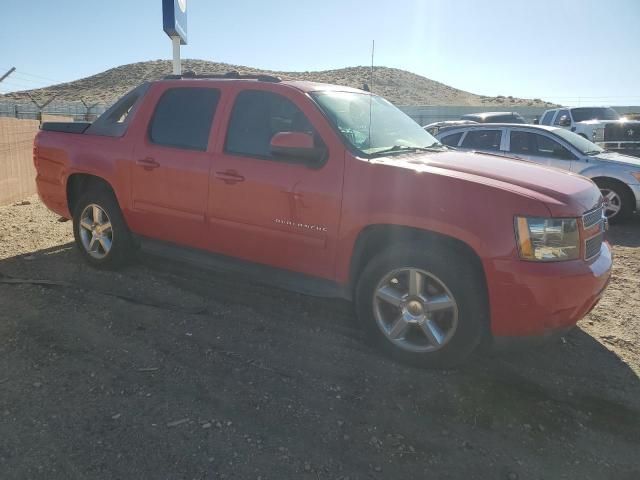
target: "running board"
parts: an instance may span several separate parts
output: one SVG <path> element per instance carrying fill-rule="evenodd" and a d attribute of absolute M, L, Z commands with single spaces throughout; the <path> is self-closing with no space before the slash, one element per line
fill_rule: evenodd
<path fill-rule="evenodd" d="M 264 285 L 273 286 L 298 293 L 317 297 L 351 299 L 351 294 L 348 288 L 331 281 L 299 273 L 242 260 L 193 248 L 180 246 L 139 236 L 134 237 L 144 253 L 154 257 L 159 257 L 179 262 L 200 269 L 224 273 L 235 273 L 248 277 L 253 281 Z"/>

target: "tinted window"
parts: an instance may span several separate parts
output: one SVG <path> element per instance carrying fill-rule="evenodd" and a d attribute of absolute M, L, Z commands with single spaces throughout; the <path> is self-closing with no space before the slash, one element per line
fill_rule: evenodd
<path fill-rule="evenodd" d="M 461 136 L 462 138 L 463 132 L 459 132 L 461 133 L 457 133 L 445 136 L 441 139 L 441 143 L 442 143 L 446 145 L 456 147 L 459 143 Z"/>
<path fill-rule="evenodd" d="M 517 154 L 562 159 L 571 159 L 573 156 L 570 151 L 557 142 L 543 135 L 527 132 L 512 131 L 510 135 L 510 152 Z"/>
<path fill-rule="evenodd" d="M 272 137 L 278 132 L 305 132 L 314 134 L 314 130 L 307 118 L 291 101 L 280 95 L 269 92 L 247 90 L 242 92 L 237 96 L 230 120 L 226 142 L 225 151 L 232 153 L 263 157 L 271 157 L 270 144 Z"/>
<path fill-rule="evenodd" d="M 173 147 L 206 151 L 212 122 L 220 95 L 218 90 L 203 88 L 175 88 L 166 91 L 159 100 L 150 125 L 149 134 L 151 142 L 161 145 Z"/>
<path fill-rule="evenodd" d="M 551 125 L 551 122 L 555 111 L 549 111 L 545 113 L 541 121 L 540 120 L 540 124 L 545 125 Z"/>
<path fill-rule="evenodd" d="M 568 110 L 560 110 L 558 114 L 555 119 L 554 125 L 559 125 L 562 117 L 565 116 L 569 117 L 569 113 Z"/>
<path fill-rule="evenodd" d="M 526 123 L 525 119 L 519 115 L 509 114 L 501 115 L 489 116 L 484 118 L 483 123 L 517 123 L 522 124 Z"/>
<path fill-rule="evenodd" d="M 501 130 L 473 130 L 468 132 L 462 144 L 462 147 L 480 150 L 496 151 L 500 149 L 501 135 Z"/>
<path fill-rule="evenodd" d="M 620 118 L 619 114 L 613 109 L 609 107 L 597 108 L 589 108 L 585 107 L 583 108 L 575 108 L 571 110 L 573 117 L 576 122 L 586 121 L 595 119 L 600 120 L 619 120 Z"/>

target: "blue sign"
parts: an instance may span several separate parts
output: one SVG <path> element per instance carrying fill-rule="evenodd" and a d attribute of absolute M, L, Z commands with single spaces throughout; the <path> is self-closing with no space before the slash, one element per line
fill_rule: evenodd
<path fill-rule="evenodd" d="M 182 46 L 187 44 L 187 0 L 163 0 L 163 28 L 169 37 L 180 37 Z"/>

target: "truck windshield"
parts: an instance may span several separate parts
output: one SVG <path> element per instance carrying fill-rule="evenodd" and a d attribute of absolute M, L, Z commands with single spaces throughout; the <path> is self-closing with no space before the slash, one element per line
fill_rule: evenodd
<path fill-rule="evenodd" d="M 407 115 L 389 102 L 381 97 L 364 93 L 332 91 L 312 92 L 312 96 L 346 141 L 361 153 L 368 156 L 424 150 L 445 150 L 446 148 Z"/>
<path fill-rule="evenodd" d="M 577 134 L 561 128 L 557 128 L 552 132 L 562 138 L 573 146 L 583 154 L 594 155 L 604 152 L 604 149 L 596 144 Z"/>
<path fill-rule="evenodd" d="M 620 116 L 614 109 L 607 107 L 600 108 L 577 108 L 571 109 L 574 121 L 577 122 L 592 120 L 619 120 Z"/>

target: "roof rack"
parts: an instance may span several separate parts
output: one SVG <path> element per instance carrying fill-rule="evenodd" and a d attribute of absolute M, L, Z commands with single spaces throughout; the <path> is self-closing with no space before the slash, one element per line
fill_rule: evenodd
<path fill-rule="evenodd" d="M 197 74 L 192 71 L 186 71 L 180 75 L 168 75 L 163 78 L 167 80 L 174 79 L 248 79 L 276 83 L 281 82 L 281 78 L 275 76 L 263 74 L 241 74 L 236 71 L 230 71 L 223 74 Z"/>

